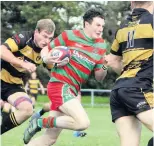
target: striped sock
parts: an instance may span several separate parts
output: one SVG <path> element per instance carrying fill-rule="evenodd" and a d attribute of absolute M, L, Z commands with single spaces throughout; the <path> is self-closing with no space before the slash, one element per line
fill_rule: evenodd
<path fill-rule="evenodd" d="M 12 114 L 2 112 L 2 118 L 3 116 L 2 120 L 1 129 L 1 134 L 2 134 L 14 128 L 15 127 L 17 127 L 19 125 L 16 120 L 14 113 L 10 113 Z"/>
<path fill-rule="evenodd" d="M 54 117 L 49 117 L 47 118 L 42 118 L 38 119 L 38 126 L 41 128 L 51 128 L 56 127 L 56 118 Z"/>

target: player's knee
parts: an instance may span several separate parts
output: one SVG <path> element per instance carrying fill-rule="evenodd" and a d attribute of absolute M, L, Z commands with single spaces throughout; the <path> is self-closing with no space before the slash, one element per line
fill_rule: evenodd
<path fill-rule="evenodd" d="M 90 125 L 90 120 L 89 119 L 85 119 L 85 120 L 80 121 L 77 126 L 75 130 L 83 130 L 87 129 Z"/>
<path fill-rule="evenodd" d="M 21 111 L 22 111 L 22 113 L 25 118 L 30 118 L 28 117 L 32 116 L 33 112 L 33 105 L 31 103 L 24 101 L 18 106 L 18 110 Z"/>

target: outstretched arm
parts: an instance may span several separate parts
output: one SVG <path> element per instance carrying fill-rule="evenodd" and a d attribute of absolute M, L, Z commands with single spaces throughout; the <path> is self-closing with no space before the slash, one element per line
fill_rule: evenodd
<path fill-rule="evenodd" d="M 111 67 L 117 74 L 120 74 L 123 68 L 122 59 L 122 57 L 120 56 L 114 55 L 110 53 L 110 54 L 105 56 L 105 61 L 107 62 L 107 66 Z"/>
<path fill-rule="evenodd" d="M 101 81 L 104 80 L 105 76 L 106 78 L 107 72 L 107 68 L 102 68 L 96 71 L 95 72 L 95 78 L 97 81 Z"/>

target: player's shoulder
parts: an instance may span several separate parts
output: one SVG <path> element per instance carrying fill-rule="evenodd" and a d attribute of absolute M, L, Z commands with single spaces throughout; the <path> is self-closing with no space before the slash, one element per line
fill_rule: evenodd
<path fill-rule="evenodd" d="M 19 33 L 17 33 L 12 37 L 18 45 L 22 46 L 26 45 L 27 41 L 28 41 L 33 38 L 33 31 L 23 31 Z"/>
<path fill-rule="evenodd" d="M 148 12 L 144 14 L 141 18 L 141 19 L 140 23 L 143 24 L 151 24 L 153 28 L 153 15 L 150 13 Z"/>

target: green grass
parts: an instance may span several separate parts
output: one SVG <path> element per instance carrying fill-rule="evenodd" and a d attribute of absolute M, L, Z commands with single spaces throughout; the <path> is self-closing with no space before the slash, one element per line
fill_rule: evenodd
<path fill-rule="evenodd" d="M 109 97 L 95 96 L 94 100 L 95 104 L 104 104 L 109 103 Z M 89 96 L 83 96 L 82 99 L 82 104 L 90 104 L 91 102 L 91 97 Z M 45 95 L 39 95 L 38 98 L 38 102 L 48 102 L 49 100 L 47 96 Z"/>
<path fill-rule="evenodd" d="M 89 116 L 91 123 L 90 127 L 85 131 L 89 134 L 87 136 L 83 138 L 79 138 L 73 137 L 72 132 L 73 131 L 65 130 L 61 133 L 60 137 L 55 145 L 56 146 L 119 146 L 119 140 L 118 136 L 116 132 L 115 126 L 111 121 L 110 111 L 109 106 L 104 106 L 106 107 L 96 108 L 87 108 L 85 109 L 87 112 Z M 1 138 L 2 142 L 2 146 L 24 146 L 22 139 L 23 139 L 23 133 L 28 123 L 28 121 L 25 122 L 25 123 L 18 127 L 4 134 Z M 149 140 L 152 134 L 146 129 L 143 127 L 142 135 L 141 140 L 141 145 L 139 146 L 146 146 L 148 141 Z M 38 109 L 42 108 L 39 105 L 41 104 L 37 104 L 37 110 Z M 37 136 L 42 133 L 43 133 L 43 129 L 42 132 L 37 135 Z"/>

